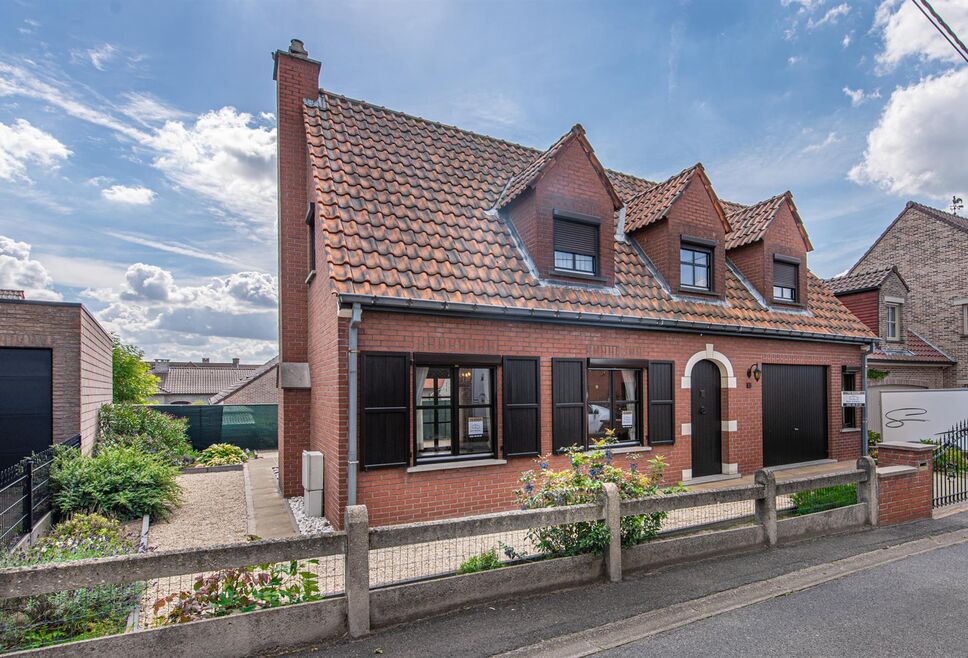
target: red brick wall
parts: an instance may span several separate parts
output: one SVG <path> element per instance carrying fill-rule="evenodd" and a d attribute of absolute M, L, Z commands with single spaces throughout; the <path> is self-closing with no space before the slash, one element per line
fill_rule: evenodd
<path fill-rule="evenodd" d="M 723 432 L 723 462 L 739 464 L 740 472 L 751 473 L 762 465 L 762 382 L 746 388 L 745 370 L 752 363 L 822 364 L 828 366 L 828 428 L 830 457 L 849 460 L 861 455 L 857 433 L 842 433 L 840 407 L 841 365 L 860 366 L 860 347 L 814 343 L 569 326 L 535 323 L 473 320 L 364 311 L 360 332 L 360 350 L 541 356 L 542 426 L 542 451 L 551 451 L 551 357 L 575 357 L 675 359 L 676 443 L 672 446 L 658 446 L 641 457 L 663 456 L 668 461 L 667 480 L 674 483 L 691 464 L 691 439 L 681 434 L 681 424 L 691 422 L 690 391 L 679 386 L 688 358 L 711 343 L 732 362 L 739 385 L 736 389 L 723 389 L 723 420 L 737 420 L 738 432 Z M 368 506 L 371 522 L 376 525 L 457 516 L 512 508 L 512 494 L 521 472 L 533 466 L 532 458 L 511 458 L 506 465 L 416 473 L 397 468 L 359 472 L 358 501 Z M 345 409 L 345 318 L 337 321 L 334 307 L 320 304 L 320 322 L 312 322 L 312 345 L 319 344 L 318 361 L 313 347 L 313 445 L 327 454 L 326 517 L 335 524 L 341 523 L 342 504 L 334 498 L 345 496 L 345 424 L 342 417 Z M 501 407 L 498 403 L 498 453 L 503 455 Z M 322 347 L 332 343 L 338 325 L 339 343 L 336 350 Z M 333 474 L 334 459 L 341 467 Z M 501 399 L 499 373 L 497 401 Z M 332 367 L 337 356 L 339 369 Z M 564 458 L 553 458 L 559 465 Z M 626 457 L 616 456 L 620 464 Z"/>
<path fill-rule="evenodd" d="M 879 524 L 887 525 L 932 517 L 933 492 L 932 447 L 915 444 L 910 447 L 900 447 L 896 444 L 883 443 L 878 448 L 879 490 Z M 917 468 L 917 472 L 902 474 L 893 474 L 882 470 L 891 466 L 908 466 Z"/>
<path fill-rule="evenodd" d="M 599 239 L 600 244 L 599 273 L 606 281 L 603 285 L 611 285 L 614 280 L 614 237 L 615 232 L 614 209 L 611 198 L 603 182 L 592 165 L 579 140 L 574 139 L 557 154 L 555 161 L 538 181 L 531 192 L 527 192 L 509 206 L 509 214 L 540 274 L 547 277 L 553 267 L 553 210 L 557 209 L 590 215 L 601 220 Z"/>
<path fill-rule="evenodd" d="M 308 154 L 303 119 L 303 99 L 317 99 L 320 64 L 278 52 L 276 58 L 277 101 L 278 209 L 280 363 L 307 363 L 308 309 L 306 279 L 308 275 L 308 232 L 305 221 L 308 206 L 307 183 L 309 176 Z M 287 495 L 295 495 L 299 489 L 301 451 L 309 445 L 310 392 L 306 390 L 281 390 L 279 397 L 279 414 L 280 480 Z"/>
<path fill-rule="evenodd" d="M 80 431 L 82 438 L 82 449 L 86 452 L 93 447 L 96 436 L 98 411 L 102 405 L 111 403 L 113 391 L 112 370 L 112 345 L 110 336 L 84 307 L 81 307 L 80 320 Z"/>
<path fill-rule="evenodd" d="M 775 254 L 800 259 L 798 300 L 806 299 L 807 292 L 808 268 L 806 247 L 789 204 L 783 202 L 762 240 L 730 251 L 728 255 L 732 262 L 768 302 L 773 303 L 773 267 Z"/>
<path fill-rule="evenodd" d="M 839 295 L 837 299 L 875 333 L 879 335 L 879 314 L 878 310 L 879 306 L 879 294 L 877 290 L 871 290 L 869 291 L 851 294 Z"/>
<path fill-rule="evenodd" d="M 767 259 L 765 255 L 765 247 L 763 241 L 760 241 L 729 251 L 728 257 L 735 266 L 760 294 L 766 300 L 772 300 L 772 288 L 767 288 L 768 280 L 772 282 L 772 273 L 767 278 Z"/>
<path fill-rule="evenodd" d="M 0 347 L 44 348 L 52 350 L 53 441 L 62 441 L 78 433 L 82 434 L 83 446 L 87 451 L 93 445 L 97 410 L 101 404 L 111 402 L 111 339 L 80 304 L 41 303 L 2 301 L 0 305 Z"/>

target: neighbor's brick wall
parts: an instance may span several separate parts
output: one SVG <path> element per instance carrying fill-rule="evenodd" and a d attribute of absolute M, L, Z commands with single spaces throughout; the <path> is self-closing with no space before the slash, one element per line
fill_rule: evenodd
<path fill-rule="evenodd" d="M 264 373 L 233 393 L 223 399 L 220 403 L 224 405 L 243 404 L 273 404 L 278 402 L 277 373 L 278 367 L 272 367 Z"/>
<path fill-rule="evenodd" d="M 308 207 L 307 182 L 309 178 L 308 152 L 303 119 L 303 99 L 317 99 L 320 67 L 318 63 L 278 53 L 276 57 L 277 105 L 278 228 L 279 270 L 279 341 L 280 363 L 307 363 L 308 309 L 306 279 L 308 275 L 308 232 L 305 222 Z M 309 443 L 310 390 L 281 390 L 279 397 L 279 446 L 281 456 L 279 465 L 282 487 L 291 496 L 297 491 L 300 474 L 299 457 Z"/>
<path fill-rule="evenodd" d="M 681 424 L 691 422 L 690 390 L 679 387 L 687 359 L 710 343 L 730 359 L 738 380 L 738 389 L 723 389 L 723 420 L 738 420 L 738 433 L 724 432 L 723 463 L 738 463 L 741 473 L 751 473 L 762 465 L 762 382 L 747 390 L 745 372 L 751 363 L 819 364 L 828 366 L 828 431 L 830 456 L 839 460 L 859 457 L 861 449 L 857 433 L 841 432 L 841 365 L 860 366 L 860 347 L 801 342 L 563 326 L 537 323 L 470 320 L 364 311 L 360 332 L 360 350 L 541 356 L 542 424 L 542 451 L 551 451 L 551 357 L 578 357 L 675 359 L 676 369 L 676 443 L 640 455 L 644 459 L 662 455 L 668 464 L 666 481 L 676 482 L 691 463 L 691 439 L 681 434 Z M 371 522 L 375 525 L 466 515 L 512 508 L 514 489 L 521 472 L 533 466 L 532 458 L 510 458 L 507 465 L 407 474 L 405 467 L 359 472 L 358 501 L 368 506 Z M 343 468 L 330 480 L 331 459 L 343 449 L 345 433 L 341 415 L 345 409 L 344 389 L 337 384 L 345 379 L 345 361 L 340 355 L 339 374 L 321 382 L 314 374 L 332 368 L 332 348 L 333 324 L 339 324 L 339 341 L 345 334 L 345 318 L 337 322 L 330 306 L 311 327 L 320 347 L 318 364 L 314 347 L 313 443 L 327 454 L 326 515 L 334 524 L 341 521 L 342 507 L 332 499 L 346 491 Z M 503 454 L 501 404 L 497 404 L 499 454 Z M 325 401 L 334 389 L 340 390 L 330 403 Z M 626 456 L 617 456 L 618 463 L 626 464 Z M 501 400 L 499 372 L 497 400 Z M 565 458 L 553 457 L 558 466 Z M 340 346 L 334 354 L 346 354 Z"/>
<path fill-rule="evenodd" d="M 922 519 L 931 517 L 933 492 L 932 484 L 933 472 L 931 462 L 932 450 L 930 446 L 896 447 L 886 444 L 881 444 L 878 449 L 878 469 L 893 466 L 909 466 L 919 469 L 915 472 L 908 474 L 879 473 L 879 525 L 888 525 Z"/>
<path fill-rule="evenodd" d="M 895 299 L 903 299 L 906 303 L 889 302 L 898 306 L 898 340 L 890 340 L 890 347 L 903 347 L 905 343 L 905 332 L 907 328 L 907 321 L 906 312 L 908 292 L 901 280 L 892 272 L 885 280 L 879 292 L 878 303 L 878 316 L 879 336 L 887 342 L 887 313 L 888 297 Z"/>
<path fill-rule="evenodd" d="M 880 335 L 879 330 L 879 316 L 880 298 L 878 290 L 869 290 L 869 291 L 857 293 L 840 295 L 836 298 L 876 334 Z"/>
<path fill-rule="evenodd" d="M 852 268 L 851 272 L 860 272 L 896 266 L 910 289 L 905 309 L 907 325 L 941 348 L 958 361 L 957 367 L 949 369 L 944 386 L 968 386 L 968 336 L 963 336 L 962 307 L 952 304 L 953 300 L 968 297 L 968 233 L 924 214 L 921 210 L 913 206 L 907 208 L 868 253 Z"/>
<path fill-rule="evenodd" d="M 82 307 L 80 314 L 80 429 L 82 440 L 82 450 L 86 452 L 93 448 L 96 437 L 98 411 L 102 405 L 111 403 L 113 390 L 112 371 L 112 348 L 111 337 L 86 309 Z"/>
<path fill-rule="evenodd" d="M 81 385 L 80 304 L 49 304 L 11 301 L 0 301 L 0 347 L 43 348 L 52 350 L 53 441 L 62 441 L 80 432 L 81 428 Z"/>
<path fill-rule="evenodd" d="M 944 384 L 944 375 L 946 368 L 903 364 L 892 362 L 878 362 L 868 361 L 872 368 L 889 371 L 888 376 L 876 382 L 870 381 L 868 386 L 873 389 L 884 385 L 900 385 L 924 388 L 942 388 Z"/>
<path fill-rule="evenodd" d="M 576 212 L 601 219 L 599 238 L 600 245 L 599 274 L 611 285 L 614 280 L 614 245 L 615 221 L 612 201 L 603 182 L 592 165 L 579 140 L 574 139 L 557 154 L 554 162 L 535 185 L 533 191 L 526 192 L 508 207 L 508 213 L 520 235 L 530 256 L 542 275 L 547 276 L 553 267 L 553 209 Z"/>

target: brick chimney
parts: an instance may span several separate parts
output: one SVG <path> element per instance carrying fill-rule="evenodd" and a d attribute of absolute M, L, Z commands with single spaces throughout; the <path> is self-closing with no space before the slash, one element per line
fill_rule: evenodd
<path fill-rule="evenodd" d="M 303 116 L 304 99 L 318 100 L 321 62 L 310 59 L 302 41 L 293 38 L 288 51 L 275 51 L 273 78 L 277 84 L 278 241 L 279 251 L 279 384 L 278 409 L 279 453 L 279 478 L 283 492 L 287 496 L 298 495 L 301 489 L 299 455 L 309 447 L 310 402 L 308 354 L 308 234 L 306 218 L 309 201 L 309 164 Z"/>
<path fill-rule="evenodd" d="M 238 357 L 236 357 L 232 359 L 232 365 L 236 367 L 238 367 L 240 364 L 240 358 Z"/>

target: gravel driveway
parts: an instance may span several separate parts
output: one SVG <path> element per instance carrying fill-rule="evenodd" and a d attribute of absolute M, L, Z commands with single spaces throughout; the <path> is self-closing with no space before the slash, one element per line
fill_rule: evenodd
<path fill-rule="evenodd" d="M 218 544 L 246 542 L 247 520 L 243 475 L 241 471 L 186 474 L 177 477 L 183 489 L 183 503 L 166 522 L 152 522 L 149 531 L 149 545 L 158 550 L 164 550 L 205 547 Z"/>

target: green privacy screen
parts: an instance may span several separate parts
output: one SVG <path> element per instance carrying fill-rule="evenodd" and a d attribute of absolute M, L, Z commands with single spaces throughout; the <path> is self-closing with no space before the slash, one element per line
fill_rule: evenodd
<path fill-rule="evenodd" d="M 194 449 L 199 450 L 216 443 L 229 443 L 247 449 L 265 450 L 277 448 L 278 430 L 277 404 L 254 404 L 252 405 L 151 405 L 152 409 L 174 416 L 188 419 L 188 435 Z"/>

